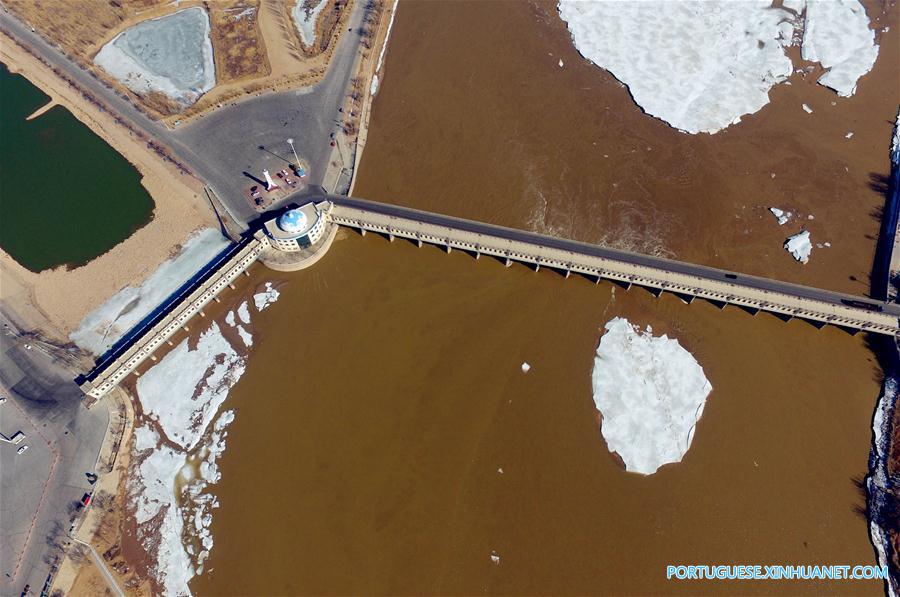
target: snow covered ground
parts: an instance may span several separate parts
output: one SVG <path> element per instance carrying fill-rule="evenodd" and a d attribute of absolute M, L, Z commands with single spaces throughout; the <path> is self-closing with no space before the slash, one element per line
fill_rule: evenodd
<path fill-rule="evenodd" d="M 296 0 L 296 3 L 291 12 L 292 17 L 302 42 L 305 47 L 312 47 L 316 40 L 316 27 L 318 16 L 327 3 L 327 0 L 309 0 L 309 7 L 305 7 L 306 0 Z"/>
<path fill-rule="evenodd" d="M 603 418 L 601 431 L 609 450 L 618 454 L 625 463 L 626 470 L 643 474 L 653 474 L 661 465 L 680 461 L 691 445 L 696 424 L 702 414 L 706 399 L 712 388 L 696 359 L 676 341 L 665 336 L 654 337 L 650 328 L 643 332 L 625 319 L 617 317 L 609 321 L 597 349 L 592 376 L 594 401 Z"/>
<path fill-rule="evenodd" d="M 213 511 L 219 504 L 210 487 L 222 477 L 216 462 L 226 448 L 227 428 L 235 418 L 234 410 L 220 411 L 228 393 L 244 372 L 246 360 L 237 350 L 252 346 L 252 335 L 243 326 L 251 324 L 249 307 L 246 301 L 225 316 L 227 326 L 237 327 L 243 347 L 232 346 L 216 322 L 202 332 L 193 350 L 186 338 L 138 379 L 137 392 L 143 414 L 135 430 L 135 463 L 128 488 L 138 527 L 138 539 L 153 559 L 157 578 L 169 595 L 190 595 L 188 583 L 193 576 L 201 573 L 214 543 L 210 529 Z M 270 292 L 262 293 L 268 304 L 277 299 L 277 292 L 269 286 Z"/>
<path fill-rule="evenodd" d="M 208 15 L 202 7 L 192 7 L 172 14 L 142 22 L 127 29 L 103 46 L 94 59 L 95 63 L 135 92 L 140 93 L 159 91 L 183 105 L 189 105 L 215 85 L 215 70 Z"/>
<path fill-rule="evenodd" d="M 200 268 L 228 245 L 229 241 L 215 229 L 203 229 L 190 236 L 177 256 L 165 262 L 139 286 L 127 286 L 85 317 L 75 331 L 70 334 L 70 339 L 78 346 L 96 355 L 101 355 L 178 288 L 195 274 Z"/>
<path fill-rule="evenodd" d="M 878 53 L 865 11 L 857 0 L 810 0 L 805 13 L 805 1 L 793 0 L 785 5 L 793 10 L 773 8 L 771 0 L 684 0 L 676 2 L 665 0 L 597 0 L 590 2 L 559 0 L 559 14 L 568 26 L 574 45 L 586 59 L 609 71 L 628 87 L 635 102 L 648 113 L 687 133 L 715 133 L 764 107 L 769 102 L 768 91 L 793 73 L 793 66 L 784 49 L 796 43 L 805 26 L 803 55 L 831 69 L 819 81 L 845 95 L 852 95 L 858 78 L 870 70 Z"/>

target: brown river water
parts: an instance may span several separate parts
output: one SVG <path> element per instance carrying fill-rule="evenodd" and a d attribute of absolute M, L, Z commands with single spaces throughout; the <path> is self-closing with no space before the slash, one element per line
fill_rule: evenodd
<path fill-rule="evenodd" d="M 266 280 L 276 280 L 282 298 L 254 318 L 254 345 L 246 372 L 224 406 L 238 410 L 229 432 L 212 531 L 216 542 L 206 572 L 190 584 L 196 594 L 534 594 L 779 592 L 880 593 L 881 581 L 739 583 L 666 581 L 666 564 L 873 564 L 860 482 L 866 472 L 872 411 L 879 391 L 880 370 L 865 337 L 703 303 L 620 288 L 468 256 L 344 231 L 321 263 L 297 274 L 275 274 L 258 265 L 235 305 Z M 875 68 L 848 101 L 800 78 L 774 89 L 770 106 L 716 136 L 686 136 L 643 114 L 613 77 L 579 59 L 552 4 L 500 2 L 402 2 L 399 8 L 355 195 L 592 241 L 602 241 L 728 268 L 863 294 L 868 283 L 881 196 L 870 187 L 871 176 L 888 173 L 886 147 L 897 102 L 897 12 Z M 597 427 L 590 373 L 602 325 L 615 315 L 677 338 L 696 358 L 714 387 L 685 460 L 648 477 L 626 473 L 608 452 Z M 815 216 L 808 224 L 815 242 L 831 241 L 801 267 L 781 247 L 786 233 L 764 209 L 772 204 Z"/>

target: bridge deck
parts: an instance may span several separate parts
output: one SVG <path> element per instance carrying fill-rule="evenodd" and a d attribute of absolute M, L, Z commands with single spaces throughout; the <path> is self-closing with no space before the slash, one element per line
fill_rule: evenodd
<path fill-rule="evenodd" d="M 659 291 L 673 292 L 689 300 L 699 297 L 724 305 L 730 304 L 847 328 L 900 336 L 900 306 L 870 299 L 655 257 L 627 252 L 569 240 L 386 204 L 337 196 L 329 198 L 334 204 L 329 216 L 335 223 L 354 228 L 441 246 L 449 250 L 454 248 L 497 257 L 509 263 L 514 261 L 552 268 L 630 285 L 634 284 Z"/>

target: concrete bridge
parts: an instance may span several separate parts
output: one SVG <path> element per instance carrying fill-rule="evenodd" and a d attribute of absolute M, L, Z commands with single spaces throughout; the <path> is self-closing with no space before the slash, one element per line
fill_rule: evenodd
<path fill-rule="evenodd" d="M 674 293 L 689 303 L 695 298 L 705 299 L 723 308 L 727 305 L 736 305 L 753 314 L 764 310 L 785 319 L 800 318 L 820 327 L 831 323 L 852 332 L 862 331 L 900 336 L 900 305 L 697 265 L 634 253 L 392 205 L 345 197 L 329 196 L 333 206 L 328 217 L 335 223 L 358 230 L 363 234 L 370 231 L 382 234 L 392 241 L 396 238 L 408 239 L 420 246 L 426 243 L 439 246 L 448 252 L 458 248 L 476 257 L 487 255 L 500 259 L 508 266 L 515 262 L 527 264 L 537 270 L 544 266 L 555 269 L 567 277 L 573 272 L 597 281 L 606 279 L 628 288 L 635 285 L 645 288 L 657 296 L 664 292 Z"/>
<path fill-rule="evenodd" d="M 606 279 L 625 287 L 640 286 L 658 296 L 663 292 L 673 293 L 689 303 L 696 298 L 706 299 L 723 309 L 726 305 L 738 306 L 754 315 L 760 311 L 770 312 L 783 319 L 800 318 L 820 327 L 831 323 L 852 332 L 863 331 L 900 337 L 900 305 L 660 258 L 606 248 L 595 245 L 402 207 L 346 197 L 329 196 L 308 198 L 320 206 L 323 214 L 331 223 L 355 229 L 361 233 L 376 232 L 392 241 L 398 238 L 408 239 L 421 247 L 426 243 L 439 246 L 449 253 L 456 248 L 479 258 L 482 254 L 497 258 L 509 266 L 516 262 L 526 264 L 538 270 L 542 267 L 552 268 L 567 277 L 575 272 L 596 282 Z M 155 315 L 128 332 L 121 345 L 99 359 L 92 371 L 77 380 L 84 393 L 96 398 L 102 397 L 147 359 L 156 360 L 152 353 L 177 332 L 187 328 L 187 323 L 209 303 L 267 251 L 276 251 L 262 230 L 252 230 L 204 269 L 203 274 L 170 297 L 158 308 Z M 311 246 L 310 250 L 325 252 L 329 242 Z"/>

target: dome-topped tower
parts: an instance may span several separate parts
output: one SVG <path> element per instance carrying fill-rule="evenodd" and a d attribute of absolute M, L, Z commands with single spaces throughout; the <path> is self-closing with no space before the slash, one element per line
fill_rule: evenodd
<path fill-rule="evenodd" d="M 307 215 L 299 208 L 287 211 L 278 218 L 277 224 L 280 229 L 289 234 L 298 234 L 303 232 L 308 228 L 309 219 Z"/>

